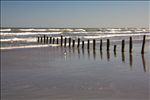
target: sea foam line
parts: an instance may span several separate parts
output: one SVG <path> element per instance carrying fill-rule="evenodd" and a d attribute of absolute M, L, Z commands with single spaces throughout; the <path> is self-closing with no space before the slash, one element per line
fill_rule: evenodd
<path fill-rule="evenodd" d="M 48 44 L 44 45 L 33 45 L 25 46 L 21 46 L 7 47 L 1 47 L 0 50 L 5 50 L 14 49 L 18 49 L 31 48 L 35 48 L 48 47 L 52 47 L 61 46 L 58 44 Z"/>

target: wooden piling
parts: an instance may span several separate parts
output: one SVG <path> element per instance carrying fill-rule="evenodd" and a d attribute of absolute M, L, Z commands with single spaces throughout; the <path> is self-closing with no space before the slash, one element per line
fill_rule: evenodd
<path fill-rule="evenodd" d="M 66 48 L 67 39 L 66 37 L 64 40 L 64 45 Z"/>
<path fill-rule="evenodd" d="M 63 36 L 61 34 L 61 47 L 63 44 Z"/>
<path fill-rule="evenodd" d="M 72 47 L 75 47 L 75 40 L 73 40 L 72 43 Z"/>
<path fill-rule="evenodd" d="M 55 38 L 53 38 L 53 45 L 55 42 Z"/>
<path fill-rule="evenodd" d="M 71 45 L 71 38 L 69 38 L 69 48 Z"/>
<path fill-rule="evenodd" d="M 100 50 L 102 50 L 102 38 L 100 41 Z"/>
<path fill-rule="evenodd" d="M 142 47 L 141 54 L 144 54 L 145 49 L 145 45 L 146 35 L 143 36 L 143 40 Z"/>
<path fill-rule="evenodd" d="M 93 48 L 95 51 L 96 43 L 96 42 L 94 38 L 93 40 Z"/>
<path fill-rule="evenodd" d="M 129 52 L 132 53 L 132 37 L 130 37 L 129 42 Z"/>
<path fill-rule="evenodd" d="M 41 44 L 43 41 L 43 37 L 41 37 Z"/>
<path fill-rule="evenodd" d="M 46 42 L 46 35 L 44 35 L 44 45 Z"/>
<path fill-rule="evenodd" d="M 57 44 L 59 44 L 59 39 L 57 38 L 56 42 L 57 40 Z"/>
<path fill-rule="evenodd" d="M 109 47 L 110 43 L 109 39 L 107 39 L 107 51 L 109 51 Z"/>
<path fill-rule="evenodd" d="M 51 45 L 52 41 L 52 37 L 51 36 L 49 42 Z"/>
<path fill-rule="evenodd" d="M 78 38 L 78 42 L 77 46 L 79 49 L 80 45 L 80 38 Z"/>
<path fill-rule="evenodd" d="M 120 51 L 124 52 L 125 44 L 125 40 L 122 40 L 122 50 Z"/>
<path fill-rule="evenodd" d="M 82 41 L 82 49 L 84 49 L 84 41 Z"/>
<path fill-rule="evenodd" d="M 37 40 L 38 44 L 39 43 L 40 37 L 38 35 Z"/>
<path fill-rule="evenodd" d="M 47 45 L 48 43 L 49 38 L 47 36 L 46 41 Z"/>
<path fill-rule="evenodd" d="M 90 40 L 86 41 L 88 42 L 87 45 L 87 49 L 91 48 L 90 47 Z"/>

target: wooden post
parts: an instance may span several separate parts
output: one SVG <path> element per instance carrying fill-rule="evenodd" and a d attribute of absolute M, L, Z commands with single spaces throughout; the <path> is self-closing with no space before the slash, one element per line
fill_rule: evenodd
<path fill-rule="evenodd" d="M 59 39 L 57 37 L 57 44 L 59 44 Z"/>
<path fill-rule="evenodd" d="M 78 38 L 78 42 L 77 46 L 79 49 L 80 43 L 80 38 Z"/>
<path fill-rule="evenodd" d="M 69 48 L 71 45 L 71 38 L 69 38 Z"/>
<path fill-rule="evenodd" d="M 116 47 L 118 46 L 114 45 L 114 57 L 116 57 Z"/>
<path fill-rule="evenodd" d="M 66 37 L 64 40 L 64 45 L 66 48 L 67 39 Z"/>
<path fill-rule="evenodd" d="M 39 35 L 37 38 L 37 42 L 39 43 Z"/>
<path fill-rule="evenodd" d="M 43 41 L 43 37 L 41 37 L 41 44 Z"/>
<path fill-rule="evenodd" d="M 75 45 L 75 40 L 74 41 L 73 39 L 72 44 L 73 42 L 72 47 L 76 46 Z"/>
<path fill-rule="evenodd" d="M 96 43 L 95 39 L 93 39 L 93 48 L 95 51 L 95 47 Z"/>
<path fill-rule="evenodd" d="M 44 35 L 44 45 L 46 42 L 46 35 Z"/>
<path fill-rule="evenodd" d="M 90 47 L 90 41 L 88 39 L 87 48 L 88 50 Z"/>
<path fill-rule="evenodd" d="M 84 49 L 84 41 L 82 41 L 82 49 Z"/>
<path fill-rule="evenodd" d="M 52 37 L 51 36 L 49 42 L 51 45 L 52 41 Z"/>
<path fill-rule="evenodd" d="M 109 47 L 110 43 L 109 39 L 107 39 L 107 51 L 109 51 Z"/>
<path fill-rule="evenodd" d="M 63 44 L 63 36 L 61 34 L 61 47 Z"/>
<path fill-rule="evenodd" d="M 55 42 L 55 38 L 53 38 L 53 45 Z"/>
<path fill-rule="evenodd" d="M 146 35 L 144 35 L 143 38 L 143 42 L 142 47 L 141 54 L 144 54 L 145 45 Z"/>
<path fill-rule="evenodd" d="M 129 52 L 132 53 L 132 37 L 130 37 L 129 44 Z"/>
<path fill-rule="evenodd" d="M 100 50 L 102 50 L 102 38 L 100 41 Z"/>
<path fill-rule="evenodd" d="M 125 44 L 125 40 L 122 40 L 122 52 L 124 52 Z"/>
<path fill-rule="evenodd" d="M 48 42 L 49 38 L 47 37 L 46 42 L 48 45 Z"/>

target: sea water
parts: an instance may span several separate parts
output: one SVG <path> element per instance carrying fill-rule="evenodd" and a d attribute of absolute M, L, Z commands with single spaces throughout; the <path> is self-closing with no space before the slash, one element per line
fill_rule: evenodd
<path fill-rule="evenodd" d="M 13 48 L 32 47 L 36 47 L 42 46 L 41 44 L 37 43 L 37 37 L 39 36 L 41 37 L 45 35 L 48 37 L 54 37 L 60 39 L 60 35 L 61 36 L 68 38 L 73 38 L 71 39 L 77 40 L 77 38 L 81 38 L 79 39 L 86 41 L 89 39 L 90 40 L 96 39 L 96 41 L 100 41 L 100 39 L 104 40 L 104 42 L 109 38 L 112 42 L 119 41 L 123 40 L 124 38 L 127 42 L 128 41 L 130 36 L 134 37 L 133 38 L 133 41 L 140 40 L 142 40 L 143 36 L 143 35 L 147 35 L 147 38 L 145 39 L 149 40 L 150 38 L 150 33 L 148 29 L 144 28 L 106 28 L 3 28 L 1 29 L 0 30 L 1 34 L 0 35 L 1 48 L 4 49 L 10 48 L 9 49 Z"/>

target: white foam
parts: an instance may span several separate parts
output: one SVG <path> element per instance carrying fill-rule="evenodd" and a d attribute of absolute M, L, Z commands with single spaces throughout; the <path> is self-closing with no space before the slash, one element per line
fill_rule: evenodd
<path fill-rule="evenodd" d="M 82 29 L 74 29 L 74 31 L 79 32 L 86 32 L 86 30 Z"/>
<path fill-rule="evenodd" d="M 59 29 L 48 29 L 48 31 L 54 31 L 52 32 L 62 31 Z"/>
<path fill-rule="evenodd" d="M 17 49 L 30 48 L 34 48 L 47 47 L 52 47 L 61 46 L 58 44 L 46 44 L 48 45 L 45 44 L 43 45 L 32 45 L 24 46 L 20 46 L 6 47 L 1 47 L 0 49 L 3 50 L 13 49 Z"/>
<path fill-rule="evenodd" d="M 37 31 L 41 32 L 42 31 L 43 32 L 48 30 L 46 29 L 36 29 L 30 28 L 32 29 L 18 29 L 21 31 Z"/>
<path fill-rule="evenodd" d="M 150 34 L 148 33 L 137 33 L 135 34 L 107 34 L 94 36 L 83 36 L 83 38 L 90 39 L 102 38 L 113 37 L 119 37 L 120 35 L 120 37 L 124 36 L 122 37 L 127 36 L 139 36 L 146 35 L 150 36 Z"/>
<path fill-rule="evenodd" d="M 37 40 L 37 38 L 10 38 L 8 39 L 0 39 L 0 42 L 18 42 L 16 41 L 20 42 L 18 41 L 22 42 L 20 41 L 24 42 L 22 41 L 27 42 L 36 42 Z"/>
<path fill-rule="evenodd" d="M 12 30 L 10 29 L 0 29 L 1 32 L 10 31 Z"/>
<path fill-rule="evenodd" d="M 3 36 L 12 36 L 25 35 L 42 35 L 46 34 L 44 35 L 53 34 L 61 34 L 63 32 L 19 32 L 21 33 L 11 32 L 12 33 L 9 32 L 5 33 L 7 32 L 3 33 L 3 31 L 0 35 Z"/>

